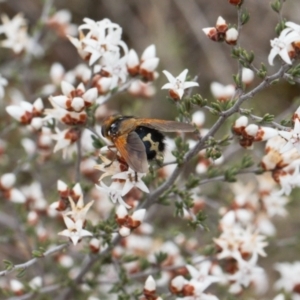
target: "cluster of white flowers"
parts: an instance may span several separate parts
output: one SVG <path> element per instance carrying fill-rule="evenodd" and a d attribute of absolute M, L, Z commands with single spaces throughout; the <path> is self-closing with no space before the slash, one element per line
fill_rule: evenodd
<path fill-rule="evenodd" d="M 185 300 L 196 299 L 219 300 L 216 296 L 209 294 L 203 293 L 212 283 L 220 281 L 219 277 L 212 275 L 210 275 L 210 271 L 212 267 L 212 263 L 208 261 L 204 261 L 204 262 L 200 264 L 199 270 L 191 265 L 185 265 L 191 277 L 190 281 L 180 275 L 173 278 L 170 284 L 170 288 L 173 294 L 181 295 L 184 297 L 179 297 L 175 299 L 183 299 Z"/>
<path fill-rule="evenodd" d="M 276 193 L 289 195 L 294 187 L 299 187 L 300 149 L 300 108 L 298 108 L 294 114 L 292 120 L 294 124 L 294 128 L 292 129 L 280 130 L 269 127 L 261 126 L 254 124 L 248 124 L 248 118 L 245 116 L 238 118 L 235 122 L 232 129 L 234 133 L 238 136 L 240 145 L 248 149 L 253 149 L 253 142 L 267 141 L 265 148 L 266 153 L 261 160 L 261 165 L 264 170 L 272 172 L 272 176 L 275 181 L 281 185 L 281 190 Z"/>
<path fill-rule="evenodd" d="M 13 202 L 19 203 L 23 203 L 27 200 L 26 199 L 22 192 L 18 189 L 14 187 L 14 185 L 16 181 L 16 176 L 12 173 L 5 173 L 7 174 L 3 174 L 0 178 L 0 191 L 4 198 L 5 198 Z"/>
<path fill-rule="evenodd" d="M 11 19 L 6 15 L 2 13 L 1 17 L 2 25 L 0 25 L 0 33 L 5 35 L 6 39 L 1 41 L 0 46 L 11 49 L 15 54 L 19 54 L 23 51 L 25 51 L 36 56 L 40 56 L 43 54 L 43 50 L 41 46 L 37 42 L 34 38 L 29 35 L 28 32 L 27 22 L 22 13 L 19 13 Z"/>
<path fill-rule="evenodd" d="M 100 184 L 96 187 L 100 190 L 108 194 L 111 199 L 113 203 L 117 203 L 127 208 L 131 208 L 131 205 L 127 204 L 123 199 L 133 188 L 137 188 L 144 192 L 149 193 L 149 189 L 141 178 L 147 174 L 145 174 L 136 172 L 132 170 L 126 165 L 117 159 L 113 161 L 108 160 L 107 158 L 101 155 L 100 156 L 104 163 L 95 166 L 95 168 L 103 172 L 99 180 Z M 107 177 L 111 177 L 111 182 L 109 186 L 105 184 L 103 179 Z"/>
<path fill-rule="evenodd" d="M 235 45 L 237 41 L 238 37 L 238 33 L 237 29 L 233 27 L 229 28 L 228 25 L 224 19 L 220 16 L 219 16 L 216 23 L 216 26 L 214 27 L 202 28 L 203 32 L 207 35 L 207 37 L 214 41 L 219 42 L 224 41 L 229 44 L 231 45 Z"/>
<path fill-rule="evenodd" d="M 278 130 L 270 127 L 261 126 L 254 124 L 248 124 L 249 120 L 247 116 L 240 116 L 235 122 L 232 128 L 233 133 L 238 137 L 239 143 L 241 146 L 247 149 L 253 149 L 253 143 L 256 142 L 264 141 L 268 140 L 273 137 L 278 136 Z"/>
<path fill-rule="evenodd" d="M 61 212 L 64 221 L 67 228 L 57 234 L 68 237 L 72 242 L 75 246 L 84 236 L 93 236 L 93 234 L 87 230 L 84 229 L 86 222 L 86 216 L 90 208 L 94 202 L 93 200 L 86 204 L 84 204 L 83 195 L 81 187 L 78 182 L 71 190 L 63 181 L 59 180 L 57 186 L 61 199 L 58 201 L 51 204 L 51 208 Z"/>

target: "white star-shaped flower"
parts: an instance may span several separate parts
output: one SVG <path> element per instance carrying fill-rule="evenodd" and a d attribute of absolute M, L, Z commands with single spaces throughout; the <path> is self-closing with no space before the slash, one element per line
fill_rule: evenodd
<path fill-rule="evenodd" d="M 74 245 L 75 245 L 80 241 L 82 237 L 88 236 L 92 236 L 93 234 L 90 232 L 84 229 L 83 228 L 84 221 L 81 219 L 76 220 L 75 222 L 70 218 L 68 216 L 64 215 L 64 217 L 63 215 L 64 221 L 67 227 L 68 228 L 58 233 L 60 235 L 66 236 L 66 237 L 70 238 Z"/>
<path fill-rule="evenodd" d="M 283 137 L 287 141 L 286 145 L 282 148 L 280 152 L 283 153 L 287 151 L 292 149 L 294 146 L 298 151 L 300 154 L 300 123 L 299 119 L 295 119 L 294 128 L 290 131 L 279 131 L 279 135 Z"/>
<path fill-rule="evenodd" d="M 101 182 L 100 180 L 100 187 L 99 185 L 95 185 L 98 190 L 102 190 L 107 193 L 113 203 L 120 203 L 118 204 L 123 205 L 130 210 L 131 206 L 126 203 L 123 199 L 122 197 L 123 193 L 122 192 L 125 184 L 117 181 L 111 182 L 113 183 L 109 186 L 105 185 L 102 180 Z"/>
<path fill-rule="evenodd" d="M 270 41 L 271 45 L 272 48 L 268 57 L 268 61 L 270 65 L 273 65 L 273 61 L 276 56 L 279 55 L 282 59 L 282 60 L 288 64 L 292 64 L 289 54 L 290 51 L 294 51 L 293 46 L 292 48 L 292 43 L 300 40 L 300 34 L 292 29 L 293 28 L 286 28 L 280 33 L 279 37 L 274 39 Z"/>
<path fill-rule="evenodd" d="M 194 266 L 190 265 L 185 265 L 188 270 L 192 278 L 189 282 L 195 287 L 197 296 L 198 295 L 202 295 L 203 291 L 207 289 L 212 283 L 217 282 L 220 280 L 217 276 L 209 275 L 209 269 L 211 266 L 210 262 L 205 262 L 200 265 L 199 270 L 197 270 Z"/>
<path fill-rule="evenodd" d="M 112 179 L 121 179 L 125 180 L 125 184 L 122 190 L 122 196 L 126 195 L 133 187 L 137 187 L 138 188 L 144 192 L 149 193 L 149 189 L 141 179 L 145 174 L 143 173 L 138 173 L 130 169 L 128 171 L 124 172 L 122 172 L 113 176 L 112 175 Z"/>
<path fill-rule="evenodd" d="M 85 205 L 84 206 L 83 197 L 82 194 L 76 204 L 71 197 L 69 197 L 69 201 L 71 205 L 71 211 L 67 212 L 66 215 L 68 215 L 72 217 L 76 221 L 80 219 L 84 221 L 86 217 L 86 215 L 88 211 L 94 202 L 94 200 L 91 201 Z"/>
<path fill-rule="evenodd" d="M 163 72 L 166 76 L 169 81 L 170 82 L 164 85 L 163 85 L 162 89 L 169 89 L 169 93 L 171 97 L 175 100 L 179 100 L 182 98 L 185 89 L 195 86 L 199 86 L 198 82 L 186 81 L 185 82 L 188 71 L 186 68 L 185 70 L 180 73 L 177 77 L 175 77 L 169 72 L 165 70 Z"/>
<path fill-rule="evenodd" d="M 238 270 L 233 274 L 229 276 L 229 280 L 233 281 L 232 285 L 230 287 L 229 291 L 236 294 L 241 292 L 243 287 L 245 287 L 245 288 L 249 286 L 251 282 L 253 282 L 256 277 L 262 274 L 264 274 L 264 269 L 258 266 L 257 265 L 257 261 L 258 257 L 257 253 L 254 253 L 251 258 L 247 261 L 242 258 L 240 253 L 234 257 L 237 260 L 238 264 Z"/>

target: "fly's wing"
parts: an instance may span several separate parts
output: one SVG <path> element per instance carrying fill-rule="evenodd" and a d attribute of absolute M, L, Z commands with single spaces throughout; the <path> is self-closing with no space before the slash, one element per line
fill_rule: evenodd
<path fill-rule="evenodd" d="M 139 137 L 137 133 L 133 131 L 126 135 L 121 136 L 116 139 L 114 143 L 121 155 L 128 164 L 130 168 L 137 172 L 142 173 L 147 173 L 148 169 L 148 165 L 146 152 L 145 147 L 142 141 Z"/>
<path fill-rule="evenodd" d="M 186 123 L 174 121 L 167 120 L 153 119 L 137 119 L 137 126 L 143 126 L 155 129 L 160 131 L 167 132 L 174 132 L 178 131 L 183 132 L 191 132 L 195 131 L 195 127 L 193 125 Z"/>

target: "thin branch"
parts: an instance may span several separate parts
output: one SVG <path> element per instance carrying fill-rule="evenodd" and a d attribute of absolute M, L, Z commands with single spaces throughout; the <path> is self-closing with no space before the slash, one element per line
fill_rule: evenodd
<path fill-rule="evenodd" d="M 274 127 L 281 130 L 288 130 L 291 128 L 281 125 L 278 123 L 274 121 L 269 122 L 266 124 L 270 124 L 274 126 L 272 127 Z M 247 114 L 247 116 L 248 116 L 253 120 L 258 122 L 262 122 L 263 120 L 263 118 L 255 115 L 253 114 Z M 243 109 L 240 109 L 240 112 L 243 113 Z"/>
<path fill-rule="evenodd" d="M 10 269 L 6 270 L 0 272 L 0 276 L 5 276 L 10 273 L 16 270 L 19 270 L 26 269 L 36 263 L 39 259 L 49 256 L 62 250 L 68 247 L 69 245 L 69 243 L 65 243 L 51 248 L 43 253 L 43 256 L 38 258 L 37 257 L 30 260 L 24 263 L 12 266 Z"/>
<path fill-rule="evenodd" d="M 201 180 L 199 183 L 199 185 L 203 185 L 208 183 L 220 181 L 225 181 L 226 179 L 224 175 L 219 175 L 221 176 L 218 176 Z M 236 175 L 246 174 L 253 173 L 255 173 L 263 171 L 259 168 L 255 169 L 249 169 L 241 170 L 236 173 Z"/>

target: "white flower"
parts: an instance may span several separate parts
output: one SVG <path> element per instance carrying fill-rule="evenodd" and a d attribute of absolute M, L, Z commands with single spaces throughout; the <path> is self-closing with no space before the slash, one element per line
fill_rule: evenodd
<path fill-rule="evenodd" d="M 58 233 L 58 235 L 62 235 L 70 238 L 74 245 L 75 245 L 80 241 L 82 237 L 88 236 L 92 236 L 92 233 L 84 229 L 83 228 L 84 221 L 82 219 L 78 219 L 74 222 L 72 219 L 65 215 L 63 215 L 63 217 L 65 224 L 67 227 L 68 228 Z"/>
<path fill-rule="evenodd" d="M 199 111 L 194 112 L 192 116 L 192 123 L 196 125 L 199 129 L 200 128 L 204 125 L 205 120 L 205 116 L 204 112 L 199 110 Z"/>
<path fill-rule="evenodd" d="M 300 34 L 295 31 L 291 28 L 284 28 L 286 29 L 282 30 L 278 38 L 273 39 L 270 43 L 272 48 L 268 57 L 268 61 L 270 65 L 273 65 L 274 58 L 278 55 L 282 58 L 282 60 L 288 64 L 292 64 L 289 52 L 293 52 L 294 50 L 292 46 L 292 43 L 300 40 Z"/>
<path fill-rule="evenodd" d="M 242 71 L 242 82 L 246 84 L 246 85 L 250 84 L 253 80 L 255 76 L 254 72 L 250 69 L 248 68 L 243 68 Z"/>
<path fill-rule="evenodd" d="M 93 205 L 94 201 L 94 200 L 91 201 L 85 205 L 84 206 L 83 198 L 82 194 L 76 203 L 75 203 L 71 197 L 69 197 L 69 201 L 71 205 L 71 211 L 68 212 L 64 215 L 68 215 L 70 216 L 76 221 L 80 219 L 84 221 L 86 217 L 86 215 L 91 206 Z"/>
<path fill-rule="evenodd" d="M 163 72 L 169 81 L 170 82 L 166 84 L 161 88 L 164 89 L 169 89 L 170 96 L 175 100 L 178 100 L 182 98 L 185 89 L 195 86 L 199 86 L 200 85 L 196 82 L 189 81 L 185 82 L 188 71 L 186 68 L 185 70 L 180 73 L 176 78 L 172 74 L 165 70 Z"/>
<path fill-rule="evenodd" d="M 18 189 L 14 188 L 10 189 L 8 194 L 7 197 L 10 201 L 17 203 L 24 203 L 26 202 L 26 198 L 25 197 Z"/>
<path fill-rule="evenodd" d="M 42 277 L 38 276 L 35 277 L 31 280 L 29 281 L 29 285 L 32 290 L 37 290 L 41 288 L 42 286 Z"/>
<path fill-rule="evenodd" d="M 117 24 L 112 22 L 108 19 L 96 22 L 88 18 L 84 18 L 84 22 L 87 23 L 79 26 L 79 30 L 88 30 L 88 32 L 82 41 L 85 45 L 84 51 L 90 53 L 91 55 L 89 60 L 89 64 L 92 65 L 101 57 L 107 52 L 115 53 L 119 53 L 121 48 L 126 55 L 128 53 L 128 49 L 126 44 L 121 40 L 122 28 Z"/>
<path fill-rule="evenodd" d="M 131 216 L 132 221 L 135 223 L 140 223 L 142 222 L 144 218 L 146 213 L 146 209 L 140 209 L 135 211 L 134 211 L 132 215 Z"/>
<path fill-rule="evenodd" d="M 216 23 L 216 28 L 218 32 L 226 32 L 228 28 L 228 26 L 224 18 L 220 16 L 219 16 Z"/>
<path fill-rule="evenodd" d="M 227 30 L 225 34 L 225 39 L 226 43 L 230 44 L 231 45 L 235 45 L 238 38 L 238 33 L 237 29 L 233 28 L 231 28 Z"/>
<path fill-rule="evenodd" d="M 220 247 L 222 251 L 217 255 L 218 259 L 229 258 L 233 257 L 237 253 L 239 253 L 240 247 L 242 243 L 242 238 L 244 230 L 237 225 L 226 228 L 228 227 L 223 228 L 223 232 L 219 238 L 214 238 L 214 242 Z"/>
<path fill-rule="evenodd" d="M 263 268 L 256 266 L 257 262 L 258 256 L 255 252 L 249 261 L 247 261 L 242 258 L 240 253 L 234 257 L 237 260 L 238 264 L 238 271 L 237 271 L 233 274 L 229 276 L 229 280 L 234 282 L 231 284 L 229 291 L 235 294 L 239 293 L 242 291 L 242 287 L 247 287 L 254 281 L 256 277 L 260 275 L 264 272 Z"/>
<path fill-rule="evenodd" d="M 182 291 L 184 286 L 188 281 L 181 275 L 177 276 L 171 280 L 171 286 L 172 290 L 173 290 L 177 293 L 181 292 Z"/>
<path fill-rule="evenodd" d="M 300 275 L 299 277 L 300 271 L 300 262 L 298 261 L 291 263 L 287 262 L 277 263 L 275 264 L 275 268 L 280 274 L 280 278 L 275 284 L 275 288 L 278 290 L 282 289 L 288 293 L 293 292 L 295 287 L 299 286 L 300 282 Z"/>
<path fill-rule="evenodd" d="M 263 235 L 258 234 L 257 232 L 253 232 L 252 230 L 248 229 L 243 231 L 243 233 L 241 237 L 242 240 L 241 249 L 242 252 L 255 254 L 260 255 L 264 257 L 268 255 L 265 253 L 264 249 L 268 244 L 269 243 L 265 241 L 266 237 Z"/>
<path fill-rule="evenodd" d="M 262 198 L 262 201 L 266 210 L 268 216 L 272 217 L 276 215 L 281 216 L 286 216 L 287 214 L 287 210 L 286 212 L 285 206 L 288 202 L 288 198 L 286 197 L 274 194 L 270 195 L 267 195 Z"/>
<path fill-rule="evenodd" d="M 114 160 L 112 161 L 108 159 L 104 156 L 100 154 L 99 156 L 103 163 L 94 166 L 94 168 L 99 170 L 103 172 L 103 173 L 99 179 L 100 182 L 104 177 L 111 176 L 120 172 L 121 171 L 120 164 L 117 160 Z"/>
<path fill-rule="evenodd" d="M 53 150 L 54 153 L 60 150 L 63 150 L 63 157 L 64 159 L 75 152 L 76 148 L 74 143 L 80 138 L 80 132 L 75 128 L 66 129 L 62 131 L 61 131 L 57 128 L 55 129 L 57 133 L 51 135 L 52 139 L 57 141 L 57 142 Z"/>
<path fill-rule="evenodd" d="M 299 167 L 300 162 L 299 159 L 293 162 L 288 166 L 284 169 L 282 173 L 278 174 L 278 179 L 279 183 L 281 186 L 281 190 L 277 192 L 272 193 L 278 195 L 282 195 L 284 194 L 288 196 L 291 192 L 294 187 L 298 187 L 300 184 L 300 172 Z"/>
<path fill-rule="evenodd" d="M 67 125 L 74 125 L 85 124 L 85 123 L 87 119 L 87 115 L 85 111 L 77 112 L 73 111 L 69 111 L 63 108 L 54 101 L 53 100 L 54 97 L 50 96 L 49 101 L 53 107 L 52 109 L 45 109 L 45 113 L 46 117 L 44 119 L 45 121 L 49 120 L 53 118 L 58 120 L 63 123 Z"/>
<path fill-rule="evenodd" d="M 122 237 L 126 237 L 130 235 L 131 231 L 130 228 L 129 228 L 125 226 L 121 226 L 118 232 L 119 232 L 119 233 Z"/>
<path fill-rule="evenodd" d="M 11 280 L 10 281 L 10 287 L 11 291 L 17 294 L 20 293 L 20 294 L 23 293 L 24 287 L 23 282 L 22 284 L 19 280 L 13 279 Z"/>
<path fill-rule="evenodd" d="M 219 100 L 222 101 L 226 101 L 230 99 L 234 96 L 235 92 L 235 88 L 234 85 L 230 84 L 225 86 L 220 83 L 216 82 L 212 82 L 210 86 L 211 91 L 214 97 Z"/>
<path fill-rule="evenodd" d="M 119 205 L 117 209 L 116 210 L 116 217 L 119 219 L 124 219 L 128 216 L 128 212 L 125 206 L 123 205 Z"/>
<path fill-rule="evenodd" d="M 98 95 L 97 95 L 97 88 L 92 88 L 86 91 L 82 82 L 76 88 L 71 84 L 63 80 L 61 84 L 61 89 L 64 95 L 60 95 L 56 96 L 50 98 L 56 104 L 62 108 L 71 111 L 80 112 L 86 107 L 88 107 L 94 103 Z"/>
<path fill-rule="evenodd" d="M 7 39 L 6 39 L 1 42 L 1 46 L 3 47 L 10 48 L 12 49 L 14 53 L 18 54 L 26 48 L 28 44 L 29 38 L 28 40 L 27 29 L 27 23 L 23 16 L 24 15 L 20 13 L 16 15 L 10 20 L 8 16 L 4 14 L 2 15 L 1 16 L 2 25 L 0 25 L 0 34 L 5 34 Z"/>
<path fill-rule="evenodd" d="M 296 117 L 294 127 L 291 131 L 279 131 L 279 135 L 283 137 L 287 142 L 285 146 L 279 151 L 282 153 L 292 149 L 294 146 L 298 151 L 300 154 L 300 121 Z"/>
<path fill-rule="evenodd" d="M 121 183 L 117 181 L 113 181 L 111 185 L 110 186 L 106 186 L 101 180 L 100 185 L 101 186 L 96 185 L 96 188 L 99 190 L 103 190 L 108 194 L 110 198 L 113 203 L 119 203 L 119 204 L 124 206 L 129 209 L 132 207 L 126 203 L 123 199 L 122 196 L 122 192 L 124 187 L 124 183 Z"/>
<path fill-rule="evenodd" d="M 154 278 L 150 275 L 145 282 L 144 289 L 148 291 L 149 292 L 154 292 L 156 289 L 156 284 Z"/>
<path fill-rule="evenodd" d="M 197 270 L 194 266 L 190 265 L 185 266 L 188 270 L 192 278 L 189 283 L 193 282 L 198 294 L 202 293 L 203 291 L 209 287 L 212 283 L 220 281 L 219 280 L 219 278 L 215 276 L 209 275 L 209 271 L 211 266 L 211 263 L 207 261 L 203 263 L 199 266 L 199 270 Z"/>
<path fill-rule="evenodd" d="M 120 195 L 124 196 L 134 187 L 136 187 L 143 191 L 144 192 L 149 193 L 149 189 L 141 179 L 145 174 L 143 173 L 138 173 L 130 169 L 128 171 L 119 173 L 112 176 L 112 179 L 122 179 L 126 181 L 122 190 L 122 194 Z"/>
<path fill-rule="evenodd" d="M 293 29 L 295 31 L 300 34 L 300 25 L 297 24 L 293 22 L 289 21 L 285 23 L 286 27 Z"/>
<path fill-rule="evenodd" d="M 0 178 L 0 184 L 1 188 L 5 189 L 9 189 L 12 188 L 15 183 L 16 179 L 16 178 L 15 174 L 11 173 L 5 173 L 7 174 L 3 174 Z"/>
<path fill-rule="evenodd" d="M 147 81 L 152 81 L 158 77 L 158 73 L 154 70 L 157 68 L 159 62 L 159 58 L 156 57 L 156 49 L 155 45 L 149 45 L 144 51 L 142 55 L 140 61 L 137 54 L 135 50 L 131 49 L 128 54 L 126 64 L 128 72 L 131 76 L 135 76 L 139 74 L 140 74 L 143 80 L 144 81 L 149 82 Z"/>

